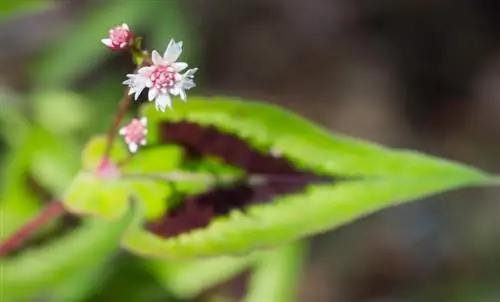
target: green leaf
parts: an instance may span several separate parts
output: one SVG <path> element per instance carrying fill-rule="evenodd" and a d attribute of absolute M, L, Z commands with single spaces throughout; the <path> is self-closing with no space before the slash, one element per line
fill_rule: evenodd
<path fill-rule="evenodd" d="M 222 131 L 237 135 L 257 150 L 278 152 L 300 169 L 334 177 L 355 177 L 354 180 L 338 181 L 328 184 L 309 185 L 303 192 L 277 197 L 269 204 L 251 206 L 243 212 L 234 210 L 228 215 L 214 219 L 208 227 L 191 231 L 170 239 L 163 239 L 143 229 L 140 215 L 136 216 L 132 225 L 127 230 L 121 243 L 124 247 L 139 254 L 158 257 L 185 258 L 245 253 L 256 248 L 276 245 L 335 228 L 380 210 L 441 192 L 466 186 L 485 185 L 491 180 L 489 175 L 471 167 L 411 151 L 395 150 L 339 135 L 333 135 L 301 117 L 274 106 L 262 103 L 221 98 L 207 99 L 192 99 L 186 103 L 176 102 L 174 110 L 163 113 L 156 111 L 150 103 L 142 107 L 142 115 L 148 117 L 150 126 L 149 139 L 153 144 L 159 143 L 158 126 L 161 121 L 189 121 L 204 125 L 214 126 Z"/>
<path fill-rule="evenodd" d="M 91 122 L 91 109 L 87 99 L 76 93 L 67 91 L 54 91 L 40 90 L 33 94 L 34 96 L 33 105 L 34 117 L 37 123 L 52 133 L 57 134 L 70 136 L 76 132 L 81 131 Z"/>
<path fill-rule="evenodd" d="M 78 152 L 77 144 L 70 139 L 63 140 L 59 137 L 38 126 L 33 126 L 29 137 L 32 150 L 32 155 L 30 159 L 30 164 L 31 172 L 40 184 L 56 195 L 60 195 L 70 183 L 75 174 L 78 170 L 79 164 L 77 160 Z"/>
<path fill-rule="evenodd" d="M 433 176 L 459 174 L 466 178 L 483 179 L 487 176 L 478 170 L 445 160 L 424 155 L 414 151 L 396 150 L 391 150 L 378 145 L 338 134 L 333 134 L 305 119 L 295 114 L 271 104 L 247 100 L 241 100 L 229 98 L 199 98 L 191 97 L 187 103 L 175 102 L 173 110 L 164 112 L 156 111 L 153 104 L 146 104 L 141 108 L 142 115 L 147 117 L 150 125 L 156 125 L 161 121 L 189 121 L 204 125 L 212 125 L 223 131 L 235 134 L 247 141 L 250 145 L 265 152 L 273 151 L 282 154 L 300 168 L 329 175 L 346 176 L 369 176 L 425 178 L 429 175 Z M 151 126 L 148 138 L 151 144 L 158 142 L 158 130 Z"/>
<path fill-rule="evenodd" d="M 63 199 L 65 208 L 70 212 L 82 215 L 85 214 L 97 215 L 106 219 L 116 219 L 124 215 L 129 207 L 129 201 L 131 192 L 126 182 L 118 180 L 107 180 L 101 179 L 91 173 L 81 172 L 74 180 L 64 195 Z"/>
<path fill-rule="evenodd" d="M 40 203 L 33 191 L 26 184 L 26 176 L 29 171 L 30 159 L 33 153 L 33 148 L 28 136 L 20 138 L 19 145 L 12 151 L 5 155 L 1 173 L 0 210 L 2 229 L 0 233 L 0 240 L 4 239 L 19 228 L 34 215 L 40 210 Z"/>
<path fill-rule="evenodd" d="M 227 281 L 248 269 L 256 262 L 261 253 L 252 253 L 252 254 L 240 257 L 215 257 L 207 259 L 197 260 L 181 261 L 147 260 L 146 265 L 148 272 L 155 276 L 157 280 L 166 290 L 183 299 L 192 299 L 199 295 L 203 292 L 212 288 L 217 285 Z"/>
<path fill-rule="evenodd" d="M 263 254 L 252 275 L 248 291 L 243 302 L 260 302 L 265 301 L 282 302 L 299 301 L 296 298 L 298 291 L 299 280 L 301 273 L 301 265 L 303 261 L 304 251 L 303 243 L 294 243 Z"/>
<path fill-rule="evenodd" d="M 83 170 L 88 171 L 95 171 L 98 167 L 101 162 L 106 148 L 107 140 L 106 135 L 100 135 L 94 137 L 86 144 L 82 153 L 82 164 Z M 126 159 L 128 156 L 128 152 L 125 145 L 123 141 L 116 139 L 113 144 L 110 155 L 111 160 L 116 163 Z"/>
<path fill-rule="evenodd" d="M 132 192 L 131 194 L 140 202 L 144 203 L 145 210 L 144 217 L 148 221 L 154 220 L 159 218 L 168 210 L 169 205 L 167 202 L 168 197 L 172 194 L 172 188 L 168 184 L 164 183 L 148 181 L 129 181 Z"/>
<path fill-rule="evenodd" d="M 150 220 L 160 217 L 168 208 L 167 200 L 171 193 L 171 188 L 168 183 L 146 179 L 141 179 L 140 176 L 146 173 L 152 173 L 174 171 L 178 168 L 182 161 L 183 157 L 182 149 L 177 146 L 161 146 L 151 149 L 145 149 L 130 158 L 123 142 L 117 140 L 113 145 L 110 157 L 112 161 L 116 163 L 127 160 L 126 164 L 121 168 L 121 172 L 130 175 L 139 176 L 134 178 L 106 180 L 98 177 L 93 173 L 101 162 L 106 146 L 106 136 L 96 136 L 87 143 L 82 154 L 82 162 L 85 172 L 81 172 L 75 179 L 67 191 L 63 200 L 66 207 L 71 212 L 81 214 L 91 214 L 113 219 L 122 216 L 129 206 L 129 199 L 134 198 L 145 207 L 145 219 Z"/>
<path fill-rule="evenodd" d="M 95 219 L 87 219 L 83 225 L 51 243 L 43 247 L 27 251 L 10 259 L 0 259 L 0 266 L 2 273 L 0 280 L 0 288 L 2 288 L 2 298 L 6 301 L 30 301 L 34 297 L 55 288 L 70 276 L 74 276 L 97 263 L 105 260 L 116 249 L 119 235 L 130 219 L 130 215 L 126 215 L 120 220 L 113 222 L 106 222 Z"/>
<path fill-rule="evenodd" d="M 123 169 L 124 172 L 137 173 L 159 173 L 167 171 L 172 171 L 180 166 L 184 158 L 184 153 L 181 147 L 173 145 L 163 145 L 148 149 L 146 148 L 139 151 Z"/>
<path fill-rule="evenodd" d="M 70 301 L 74 302 L 81 301 L 81 302 L 88 301 L 90 297 L 92 297 L 109 275 L 110 267 L 112 264 L 113 257 L 107 257 L 106 259 L 93 263 L 90 267 L 84 268 L 73 275 L 70 279 L 60 282 L 57 287 L 50 291 L 50 294 L 46 295 L 50 297 L 50 301 L 61 301 L 59 302 Z"/>

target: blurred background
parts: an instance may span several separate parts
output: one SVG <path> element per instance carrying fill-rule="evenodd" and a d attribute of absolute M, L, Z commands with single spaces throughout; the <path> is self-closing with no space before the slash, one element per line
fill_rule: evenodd
<path fill-rule="evenodd" d="M 132 0 L 128 1 L 66 0 L 0 0 L 0 149 L 1 189 L 0 204 L 7 215 L 3 217 L 4 235 L 14 230 L 37 212 L 50 197 L 65 188 L 79 167 L 79 153 L 86 139 L 110 126 L 123 86 L 124 75 L 134 68 L 128 56 L 108 51 L 100 42 L 110 28 L 126 21 L 138 35 L 144 35 L 146 48 L 163 50 L 170 38 L 184 41 L 183 61 L 200 68 L 195 93 L 201 95 L 221 94 L 262 100 L 280 105 L 303 115 L 332 130 L 395 147 L 410 148 L 468 163 L 493 172 L 500 171 L 500 2 L 493 0 L 205 0 Z M 475 189 L 448 193 L 412 204 L 386 210 L 336 230 L 310 238 L 295 301 L 313 302 L 500 301 L 500 190 Z M 138 264 L 137 258 L 122 252 L 107 273 L 82 301 L 209 301 L 199 297 L 188 300 L 177 300 Z M 241 284 L 233 281 L 218 287 L 228 293 L 241 292 Z"/>

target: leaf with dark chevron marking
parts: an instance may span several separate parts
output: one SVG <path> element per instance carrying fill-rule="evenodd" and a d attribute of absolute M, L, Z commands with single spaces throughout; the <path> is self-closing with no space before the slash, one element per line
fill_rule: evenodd
<path fill-rule="evenodd" d="M 134 199 L 134 220 L 122 237 L 122 246 L 138 254 L 157 257 L 186 258 L 244 253 L 258 248 L 277 245 L 340 226 L 379 210 L 441 192 L 466 186 L 483 185 L 491 180 L 488 174 L 468 166 L 406 150 L 395 150 L 328 132 L 301 117 L 269 104 L 220 98 L 208 99 L 192 99 L 188 102 L 177 106 L 175 110 L 161 113 L 148 103 L 142 107 L 142 115 L 149 119 L 148 146 L 140 151 L 130 163 L 124 166 L 122 178 L 114 180 L 116 189 Z M 104 206 L 85 199 L 72 198 L 66 204 L 67 208 L 76 212 L 112 217 L 123 215 L 127 203 L 108 198 Z M 91 141 L 85 153 L 87 170 L 91 170 L 102 153 Z M 72 196 L 79 196 L 84 186 L 75 185 Z"/>

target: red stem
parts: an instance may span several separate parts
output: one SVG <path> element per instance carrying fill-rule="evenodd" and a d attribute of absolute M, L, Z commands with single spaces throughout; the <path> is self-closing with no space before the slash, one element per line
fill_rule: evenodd
<path fill-rule="evenodd" d="M 59 217 L 65 212 L 62 203 L 56 200 L 48 205 L 33 219 L 27 223 L 16 232 L 9 237 L 6 241 L 0 243 L 0 257 L 5 256 L 12 252 L 16 249 L 23 244 L 23 242 L 35 232 L 43 225 Z"/>
<path fill-rule="evenodd" d="M 112 149 L 113 144 L 119 128 L 121 120 L 122 120 L 131 104 L 131 97 L 128 93 L 128 89 L 126 89 L 122 98 L 119 103 L 119 108 L 111 128 L 108 133 L 106 147 L 104 154 L 103 159 L 104 160 L 108 159 Z"/>

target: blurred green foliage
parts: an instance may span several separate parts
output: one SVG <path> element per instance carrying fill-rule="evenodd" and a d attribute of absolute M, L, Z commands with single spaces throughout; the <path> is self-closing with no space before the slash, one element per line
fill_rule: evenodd
<path fill-rule="evenodd" d="M 54 1 L 46 0 L 27 0 L 25 1 L 4 1 L 0 2 L 0 17 L 5 18 L 12 15 L 17 15 L 25 13 L 33 12 L 37 12 L 41 10 L 47 9 L 51 7 Z"/>

